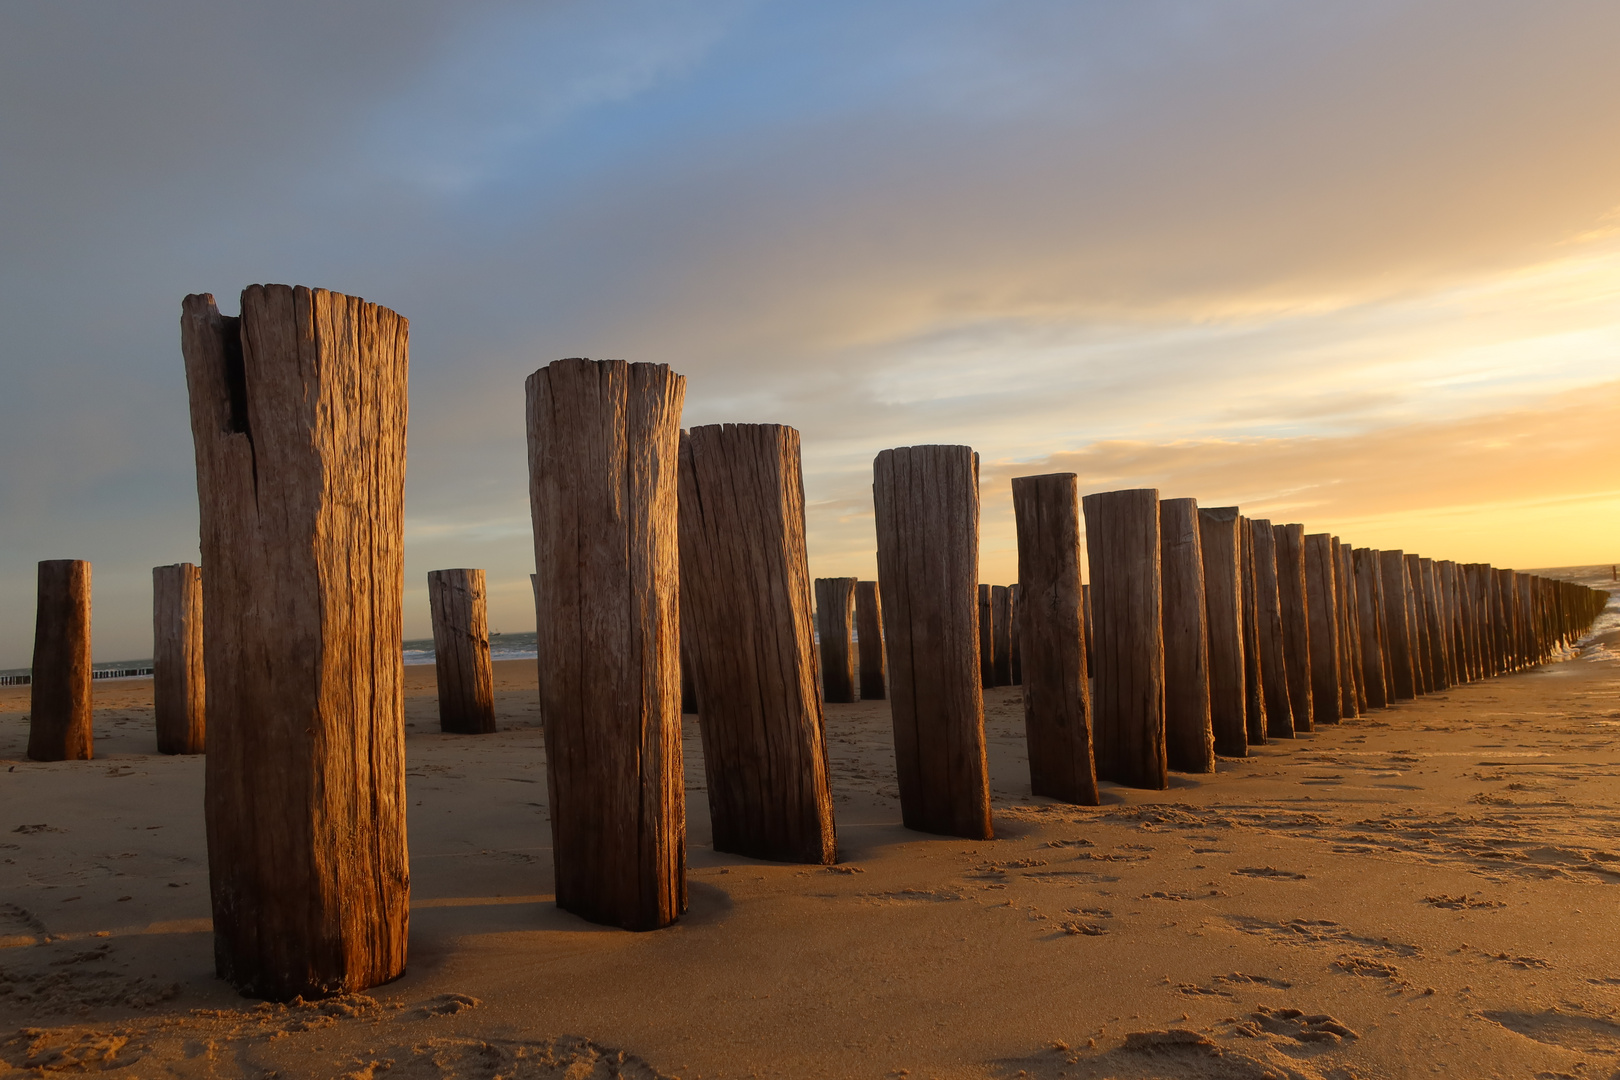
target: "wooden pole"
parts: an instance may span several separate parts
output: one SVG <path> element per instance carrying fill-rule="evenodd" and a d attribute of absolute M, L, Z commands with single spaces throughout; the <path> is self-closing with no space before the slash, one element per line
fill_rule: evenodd
<path fill-rule="evenodd" d="M 976 595 L 979 525 L 978 456 L 967 446 L 918 446 L 884 450 L 874 460 L 874 498 L 879 576 L 889 668 L 889 689 L 903 823 L 910 829 L 977 839 L 993 837 L 984 731 Z"/>
<path fill-rule="evenodd" d="M 1243 757 L 1247 755 L 1246 692 L 1243 604 L 1243 576 L 1241 570 L 1240 516 L 1238 507 L 1199 508 L 1198 520 L 1208 644 L 1210 712 L 1215 754 Z"/>
<path fill-rule="evenodd" d="M 1277 574 L 1289 697 L 1295 731 L 1306 732 L 1314 731 L 1313 686 L 1306 566 L 1303 524 L 1286 524 L 1273 527 L 1276 540 Z"/>
<path fill-rule="evenodd" d="M 1436 688 L 1430 663 L 1427 625 L 1423 605 L 1423 593 L 1420 572 L 1420 556 L 1408 553 L 1404 558 L 1407 612 L 1413 659 L 1415 692 L 1421 695 L 1433 692 Z"/>
<path fill-rule="evenodd" d="M 555 361 L 526 380 L 530 489 L 540 610 L 549 614 L 539 625 L 538 640 L 557 906 L 592 921 L 638 931 L 668 926 L 686 909 L 684 782 L 680 726 L 678 516 L 679 421 L 685 380 L 664 365 L 573 358 Z M 705 708 L 707 688 L 698 682 L 698 705 Z"/>
<path fill-rule="evenodd" d="M 1096 639 L 1094 646 L 1094 753 L 1098 777 L 1139 788 L 1162 789 L 1168 787 L 1165 718 L 1165 672 L 1158 494 L 1156 489 L 1134 489 L 1086 495 L 1083 500 Z"/>
<path fill-rule="evenodd" d="M 1244 661 L 1244 708 L 1246 740 L 1249 745 L 1264 745 L 1267 739 L 1267 726 L 1258 598 L 1255 565 L 1253 524 L 1248 518 L 1240 516 L 1238 524 L 1239 558 L 1241 585 L 1242 650 Z"/>
<path fill-rule="evenodd" d="M 1357 585 L 1357 601 L 1360 619 L 1361 654 L 1368 707 L 1382 709 L 1390 704 L 1382 638 L 1382 626 L 1378 611 L 1378 588 L 1377 584 L 1379 552 L 1371 549 L 1353 549 L 1352 556 Z"/>
<path fill-rule="evenodd" d="M 978 651 L 981 688 L 991 688 L 995 687 L 995 630 L 993 590 L 992 585 L 980 583 L 977 587 L 976 599 L 978 623 Z"/>
<path fill-rule="evenodd" d="M 855 655 L 853 635 L 856 577 L 815 578 L 816 626 L 820 640 L 820 657 L 824 700 L 829 703 L 851 703 L 856 700 Z"/>
<path fill-rule="evenodd" d="M 1022 685 L 1021 646 L 1021 621 L 1018 611 L 1018 606 L 1022 602 L 1021 587 L 1017 582 L 1009 587 L 1010 666 L 1013 685 Z"/>
<path fill-rule="evenodd" d="M 196 754 L 205 752 L 205 684 L 203 638 L 203 594 L 200 568 L 192 563 L 153 567 L 154 626 L 153 693 L 157 749 L 163 754 Z"/>
<path fill-rule="evenodd" d="M 1216 768 L 1209 679 L 1209 640 L 1198 506 L 1195 499 L 1187 498 L 1160 501 L 1160 550 L 1163 640 L 1166 750 L 1168 768 L 1183 772 L 1210 773 Z"/>
<path fill-rule="evenodd" d="M 398 977 L 406 966 L 409 907 L 402 677 L 403 515 L 407 398 L 408 322 L 388 309 L 324 290 L 257 284 L 242 292 L 239 319 L 220 316 L 211 295 L 190 295 L 183 303 L 182 334 L 198 479 L 202 565 L 207 568 L 203 642 L 206 683 L 206 811 L 216 970 L 244 994 L 280 1000 L 356 992 Z"/>
<path fill-rule="evenodd" d="M 476 734 L 496 732 L 484 570 L 474 568 L 436 570 L 428 573 L 428 588 L 435 653 L 435 662 L 441 731 L 447 733 Z"/>
<path fill-rule="evenodd" d="M 996 585 L 991 587 L 991 603 L 993 626 L 993 658 L 994 686 L 1006 686 L 1012 684 L 1011 659 L 1011 610 L 1010 593 L 1007 586 Z"/>
<path fill-rule="evenodd" d="M 1359 619 L 1355 603 L 1355 585 L 1350 545 L 1341 543 L 1338 537 L 1333 537 L 1333 550 L 1336 590 L 1336 604 L 1339 645 L 1341 699 L 1341 717 L 1355 718 L 1365 711 L 1365 691 L 1363 686 L 1359 636 L 1356 629 Z"/>
<path fill-rule="evenodd" d="M 1421 558 L 1418 564 L 1418 576 L 1421 583 L 1421 600 L 1432 685 L 1435 691 L 1446 690 L 1451 684 L 1446 674 L 1449 664 L 1447 643 L 1437 579 L 1433 559 Z"/>
<path fill-rule="evenodd" d="M 1250 526 L 1255 572 L 1259 650 L 1268 738 L 1293 738 L 1295 730 L 1292 699 L 1289 689 L 1288 669 L 1276 553 L 1276 526 L 1266 519 L 1251 519 Z"/>
<path fill-rule="evenodd" d="M 1313 721 L 1323 723 L 1338 723 L 1342 714 L 1342 696 L 1340 676 L 1340 648 L 1337 609 L 1337 586 L 1332 548 L 1333 542 L 1331 534 L 1320 533 L 1303 536 L 1305 563 L 1305 591 Z"/>
<path fill-rule="evenodd" d="M 859 651 L 860 699 L 865 700 L 881 700 L 887 697 L 886 686 L 885 653 L 882 631 L 882 614 L 880 593 L 877 581 L 858 581 L 856 589 L 856 621 Z"/>
<path fill-rule="evenodd" d="M 773 423 L 696 426 L 681 439 L 679 541 L 683 628 L 689 630 L 695 680 L 700 687 L 700 725 L 715 850 L 782 862 L 829 864 L 836 861 L 834 814 L 829 786 L 824 711 L 818 694 L 799 431 Z M 853 603 L 853 579 L 821 579 L 835 584 L 824 595 L 824 610 L 845 595 Z"/>
<path fill-rule="evenodd" d="M 1084 615 L 1086 650 L 1086 667 L 1087 677 L 1091 678 L 1095 669 L 1094 646 L 1094 623 L 1092 615 L 1091 596 L 1091 586 L 1089 582 L 1082 585 Z"/>
<path fill-rule="evenodd" d="M 1386 550 L 1378 552 L 1382 597 L 1383 629 L 1389 652 L 1390 675 L 1389 680 L 1391 701 L 1412 700 L 1416 695 L 1416 673 L 1413 662 L 1412 640 L 1408 620 L 1407 583 L 1404 554 L 1401 550 Z"/>
<path fill-rule="evenodd" d="M 30 691 L 30 724 L 27 757 L 37 761 L 87 760 L 93 758 L 91 675 L 91 563 L 78 560 L 49 560 L 38 563 L 36 622 Z"/>
<path fill-rule="evenodd" d="M 1032 794 L 1084 805 L 1099 804 L 1092 747 L 1091 698 L 1085 663 L 1085 632 L 1080 562 L 1080 507 L 1075 473 L 1014 477 L 1012 489 L 1019 558 L 1019 601 L 1016 608 L 1023 663 L 1023 702 Z"/>

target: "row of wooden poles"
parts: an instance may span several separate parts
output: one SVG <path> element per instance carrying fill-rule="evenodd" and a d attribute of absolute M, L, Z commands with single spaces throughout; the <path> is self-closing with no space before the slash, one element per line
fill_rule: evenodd
<path fill-rule="evenodd" d="M 798 432 L 777 424 L 679 427 L 685 380 L 662 365 L 566 359 L 533 373 L 526 388 L 539 677 L 557 904 L 592 921 L 643 931 L 670 924 L 687 906 L 680 652 L 684 641 L 699 715 L 714 847 L 755 858 L 820 864 L 837 859 L 822 701 L 852 697 L 850 596 L 858 625 L 862 694 L 889 700 L 903 823 L 918 830 L 974 838 L 992 837 L 982 687 L 996 680 L 996 590 L 981 621 L 978 457 L 968 446 L 885 449 L 873 462 L 878 580 L 809 579 Z M 206 816 L 217 971 L 246 993 L 281 999 L 361 990 L 404 972 L 409 908 L 401 647 L 407 335 L 403 317 L 355 298 L 299 287 L 253 286 L 243 292 L 240 318 L 223 317 L 208 294 L 185 299 L 181 325 L 197 463 L 203 567 L 201 656 L 206 682 Z M 1020 578 L 1001 624 L 1010 659 L 1015 624 L 1034 792 L 1080 803 L 1097 801 L 1096 777 L 1161 788 L 1168 768 L 1210 769 L 1214 756 L 1423 691 L 1535 663 L 1591 623 L 1607 594 L 1523 575 L 1367 552 L 1141 490 L 1078 497 L 1073 474 L 1014 479 Z M 478 714 L 462 731 L 493 724 L 479 571 L 448 571 L 432 585 L 443 723 L 453 728 L 454 685 Z M 1080 570 L 1082 512 L 1089 544 L 1091 630 Z M 822 655 L 817 656 L 812 592 L 820 593 Z"/>

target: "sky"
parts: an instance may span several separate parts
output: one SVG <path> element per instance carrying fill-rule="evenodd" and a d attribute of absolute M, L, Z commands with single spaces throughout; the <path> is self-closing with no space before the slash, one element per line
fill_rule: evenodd
<path fill-rule="evenodd" d="M 197 493 L 177 324 L 182 296 L 212 291 L 228 314 L 249 283 L 321 286 L 390 306 L 411 319 L 411 389 L 406 516 L 406 636 L 427 636 L 426 572 L 455 565 L 488 570 L 492 630 L 533 630 L 522 380 L 550 360 L 577 355 L 668 363 L 688 379 L 683 423 L 780 422 L 802 431 L 811 573 L 875 576 L 870 461 L 882 448 L 923 443 L 972 444 L 982 456 L 982 580 L 1016 579 L 1010 477 L 1072 470 L 1085 491 L 1147 486 L 1375 546 L 1523 568 L 1615 561 L 1620 543 L 1620 5 L 1603 2 L 1184 0 L 1020 2 L 378 2 L 246 4 L 0 0 L 0 669 L 30 661 L 37 560 L 80 557 L 94 562 L 96 660 L 150 656 L 150 567 L 198 559 Z"/>

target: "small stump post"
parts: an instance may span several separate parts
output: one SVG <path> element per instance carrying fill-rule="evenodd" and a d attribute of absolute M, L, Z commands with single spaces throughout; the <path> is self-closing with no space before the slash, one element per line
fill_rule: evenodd
<path fill-rule="evenodd" d="M 1255 571 L 1254 530 L 1250 519 L 1240 516 L 1238 525 L 1239 559 L 1241 582 L 1244 676 L 1244 713 L 1246 737 L 1249 745 L 1264 745 L 1267 740 L 1267 728 L 1257 583 Z"/>
<path fill-rule="evenodd" d="M 1160 501 L 1160 520 L 1166 743 L 1168 768 L 1182 772 L 1207 773 L 1215 771 L 1215 756 L 1211 714 L 1208 656 L 1208 630 L 1198 507 L 1195 499 L 1185 498 Z"/>
<path fill-rule="evenodd" d="M 207 569 L 203 643 L 207 690 L 206 810 L 216 969 L 244 994 L 279 1000 L 356 992 L 398 977 L 405 969 L 409 910 L 402 679 L 403 516 L 408 322 L 387 308 L 324 290 L 257 284 L 241 293 L 241 318 L 221 317 L 211 295 L 190 295 L 183 303 L 182 336 L 197 467 L 202 563 Z"/>
<path fill-rule="evenodd" d="M 668 926 L 686 909 L 684 780 L 680 729 L 679 592 L 677 521 L 679 420 L 685 380 L 665 365 L 571 358 L 554 362 L 529 376 L 526 386 L 530 483 L 540 620 L 537 636 L 557 905 L 590 921 L 638 931 Z M 706 687 L 697 687 L 701 707 Z"/>
<path fill-rule="evenodd" d="M 993 838 L 983 718 L 977 596 L 979 515 L 978 458 L 969 446 L 919 446 L 884 450 L 874 461 L 874 499 L 879 577 L 889 669 L 889 689 L 903 822 L 910 829 L 975 839 Z"/>
<path fill-rule="evenodd" d="M 1310 635 L 1303 524 L 1275 525 L 1277 576 L 1288 692 L 1295 731 L 1308 732 L 1314 730 L 1312 689 L 1313 681 L 1309 639 Z"/>
<path fill-rule="evenodd" d="M 851 577 L 815 579 L 816 626 L 820 637 L 820 658 L 824 700 L 829 703 L 850 703 L 855 701 L 855 657 L 853 631 L 856 579 Z"/>
<path fill-rule="evenodd" d="M 1022 693 L 1032 793 L 1081 805 L 1098 805 L 1099 799 L 1092 749 L 1091 698 L 1085 660 L 1085 633 L 1080 561 L 1080 505 L 1075 473 L 1014 477 L 1012 487 L 1019 559 L 1019 598 L 1016 609 L 1023 675 Z"/>
<path fill-rule="evenodd" d="M 981 688 L 993 688 L 995 684 L 995 629 L 993 590 L 991 585 L 982 583 L 977 586 L 976 601 L 978 624 L 978 648 Z"/>
<path fill-rule="evenodd" d="M 430 571 L 428 580 L 441 730 L 447 733 L 479 734 L 496 732 L 495 710 L 487 617 L 487 603 L 484 571 L 475 567 Z"/>
<path fill-rule="evenodd" d="M 1210 714 L 1215 754 L 1241 757 L 1247 755 L 1245 652 L 1239 530 L 1239 507 L 1200 508 L 1198 512 L 1199 543 L 1203 568 L 1204 602 L 1208 640 L 1208 671 Z"/>
<path fill-rule="evenodd" d="M 27 756 L 34 761 L 88 760 L 93 758 L 91 674 L 92 668 L 91 618 L 91 563 L 79 560 L 49 560 L 38 563 L 36 622 L 30 690 L 30 723 Z"/>
<path fill-rule="evenodd" d="M 1083 500 L 1095 627 L 1094 748 L 1097 777 L 1140 788 L 1163 789 L 1168 787 L 1165 720 L 1165 667 L 1160 559 L 1160 519 L 1157 489 L 1133 489 L 1086 495 Z"/>
<path fill-rule="evenodd" d="M 1351 550 L 1355 576 L 1363 675 L 1368 709 L 1381 709 L 1389 706 L 1387 676 L 1384 663 L 1384 647 L 1378 605 L 1378 572 L 1379 552 L 1371 549 L 1358 548 Z"/>
<path fill-rule="evenodd" d="M 1306 588 L 1305 592 L 1311 679 L 1312 714 L 1315 721 L 1323 723 L 1337 723 L 1341 718 L 1342 707 L 1341 676 L 1341 655 L 1337 609 L 1337 587 L 1331 534 L 1320 533 L 1304 536 Z"/>
<path fill-rule="evenodd" d="M 1256 581 L 1258 630 L 1268 738 L 1293 738 L 1295 730 L 1292 700 L 1289 684 L 1282 602 L 1280 594 L 1276 535 L 1278 527 L 1264 519 L 1254 519 L 1250 522 Z"/>
<path fill-rule="evenodd" d="M 719 851 L 782 862 L 829 864 L 836 861 L 834 816 L 828 778 L 823 705 L 819 694 L 805 533 L 805 510 L 798 430 L 776 424 L 728 424 L 694 427 L 681 439 L 679 539 L 683 625 L 689 632 L 695 679 L 701 689 L 700 724 L 714 847 Z M 840 586 L 823 592 L 822 609 L 841 600 L 843 579 L 821 579 Z"/>
<path fill-rule="evenodd" d="M 163 754 L 196 754 L 205 752 L 205 681 L 203 639 L 203 594 L 200 568 L 188 562 L 153 568 L 153 617 L 154 621 L 153 692 L 157 749 Z"/>
<path fill-rule="evenodd" d="M 994 652 L 993 664 L 995 686 L 1012 685 L 1012 618 L 1011 595 L 1008 587 L 998 585 L 991 588 L 991 602 L 993 626 Z"/>
<path fill-rule="evenodd" d="M 885 658 L 882 624 L 882 609 L 880 592 L 877 581 L 858 581 L 856 588 L 856 629 L 858 641 L 860 696 L 862 700 L 881 700 L 887 697 Z"/>

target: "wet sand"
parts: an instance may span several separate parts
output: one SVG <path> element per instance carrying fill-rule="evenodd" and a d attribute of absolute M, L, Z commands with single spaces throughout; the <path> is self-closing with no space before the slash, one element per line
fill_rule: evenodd
<path fill-rule="evenodd" d="M 1612 928 L 1620 871 L 1620 661 L 1601 647 L 1578 659 L 1449 691 L 1220 762 L 1215 776 L 1173 775 L 1168 792 L 1104 787 L 1105 806 L 1076 808 L 1029 796 L 1017 688 L 986 694 L 997 841 L 968 843 L 900 828 L 887 713 L 882 701 L 827 709 L 842 863 L 831 869 L 760 863 L 711 851 L 699 737 L 686 718 L 691 912 L 676 928 L 640 935 L 594 927 L 554 908 L 533 662 L 498 665 L 500 731 L 492 736 L 438 735 L 432 667 L 407 668 L 413 912 L 410 972 L 396 983 L 332 1003 L 273 1007 L 242 999 L 212 976 L 200 760 L 154 754 L 149 679 L 97 685 L 96 761 L 46 764 L 25 761 L 27 688 L 0 691 L 0 1067 L 91 1071 L 128 1064 L 126 1076 L 548 1077 L 552 1076 L 1147 1077 L 1611 1076 L 1620 1065 L 1620 950 Z"/>

